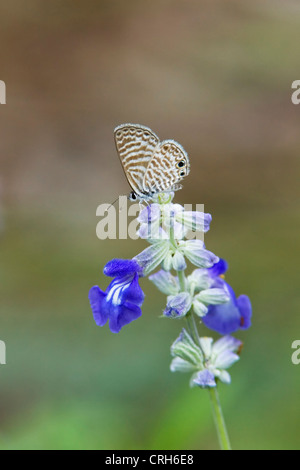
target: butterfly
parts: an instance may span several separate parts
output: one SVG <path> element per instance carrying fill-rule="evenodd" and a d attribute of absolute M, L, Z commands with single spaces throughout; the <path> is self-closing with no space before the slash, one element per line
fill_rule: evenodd
<path fill-rule="evenodd" d="M 165 140 L 161 142 L 154 132 L 150 128 L 137 124 L 121 124 L 115 128 L 114 135 L 116 147 L 125 175 L 132 190 L 129 196 L 130 201 L 152 199 L 154 195 L 162 192 L 175 191 L 183 187 L 177 183 L 190 173 L 190 165 L 188 155 L 180 144 L 172 140 Z"/>

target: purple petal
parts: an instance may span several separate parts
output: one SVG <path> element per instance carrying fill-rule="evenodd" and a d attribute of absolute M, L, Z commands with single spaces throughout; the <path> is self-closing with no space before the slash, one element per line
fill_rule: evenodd
<path fill-rule="evenodd" d="M 232 333 L 236 331 L 240 328 L 240 317 L 238 309 L 230 302 L 222 305 L 216 305 L 208 307 L 208 312 L 206 316 L 202 318 L 203 323 L 209 328 L 217 332 L 222 335 L 226 335 Z"/>
<path fill-rule="evenodd" d="M 90 289 L 89 296 L 90 303 L 95 321 L 98 326 L 102 326 L 106 323 L 108 318 L 109 308 L 106 301 L 106 294 L 97 286 L 95 286 Z"/>
<path fill-rule="evenodd" d="M 163 313 L 165 316 L 173 318 L 180 318 L 185 315 L 189 310 L 191 307 L 191 301 L 192 301 L 191 297 L 188 293 L 184 292 L 182 292 L 178 294 L 173 296 L 169 296 L 166 308 Z"/>
<path fill-rule="evenodd" d="M 142 313 L 141 309 L 136 305 L 129 303 L 131 302 L 126 302 L 122 305 L 118 306 L 112 308 L 109 320 L 109 327 L 112 333 L 118 333 L 122 327 L 126 325 L 140 317 Z"/>
<path fill-rule="evenodd" d="M 140 213 L 138 217 L 138 221 L 141 223 L 146 223 L 146 224 L 150 223 L 159 219 L 161 214 L 161 209 L 159 204 L 155 203 L 154 203 L 149 206 L 145 207 Z"/>
<path fill-rule="evenodd" d="M 228 264 L 224 259 L 220 259 L 219 261 L 210 268 L 209 267 L 208 271 L 211 276 L 212 277 L 216 277 L 221 275 L 225 273 L 228 269 Z"/>
<path fill-rule="evenodd" d="M 231 334 L 241 328 L 240 327 L 241 317 L 240 312 L 236 304 L 236 298 L 234 292 L 230 286 L 226 283 L 230 296 L 230 301 L 224 304 L 218 305 L 209 305 L 208 312 L 205 317 L 202 318 L 203 323 L 209 328 L 223 335 Z"/>
<path fill-rule="evenodd" d="M 103 271 L 105 275 L 112 277 L 121 277 L 137 273 L 141 273 L 142 269 L 138 262 L 134 260 L 122 259 L 113 259 L 106 264 Z"/>
<path fill-rule="evenodd" d="M 196 378 L 193 381 L 194 383 L 202 388 L 205 388 L 210 387 L 208 388 L 216 387 L 216 383 L 215 381 L 214 374 L 210 371 L 208 369 L 204 369 L 198 373 Z"/>
<path fill-rule="evenodd" d="M 209 268 L 218 262 L 219 258 L 211 252 L 205 249 L 204 243 L 200 240 L 188 240 L 178 245 L 184 254 L 195 266 L 203 268 Z"/>
<path fill-rule="evenodd" d="M 138 274 L 135 274 L 135 275 L 131 283 L 128 288 L 125 289 L 122 294 L 122 303 L 127 302 L 133 303 L 140 307 L 142 305 L 145 296 L 139 284 L 139 279 Z"/>
<path fill-rule="evenodd" d="M 210 225 L 212 218 L 211 214 L 195 211 L 185 211 L 177 217 L 183 222 L 183 223 L 187 225 L 187 227 L 193 230 L 200 230 L 206 233 L 210 228 Z"/>
<path fill-rule="evenodd" d="M 251 303 L 249 297 L 245 295 L 241 295 L 237 300 L 237 304 L 241 315 L 240 324 L 240 328 L 243 329 L 247 329 L 251 326 L 252 308 Z"/>

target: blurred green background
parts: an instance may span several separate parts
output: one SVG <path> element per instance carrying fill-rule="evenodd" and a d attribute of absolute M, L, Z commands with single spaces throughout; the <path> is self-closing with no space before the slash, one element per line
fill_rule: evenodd
<path fill-rule="evenodd" d="M 97 206 L 129 191 L 114 147 L 113 128 L 123 122 L 141 123 L 153 129 L 162 139 L 173 138 L 183 145 L 190 157 L 192 171 L 175 200 L 180 203 L 203 203 L 214 219 L 206 239 L 207 248 L 229 261 L 230 269 L 226 278 L 238 294 L 249 294 L 253 305 L 253 327 L 235 335 L 245 342 L 241 361 L 231 369 L 232 385 L 219 388 L 232 445 L 236 449 L 299 449 L 299 386 L 300 366 L 291 364 L 292 342 L 300 337 L 298 272 L 299 232 L 300 108 L 291 103 L 291 83 L 300 78 L 299 46 L 300 10 L 299 0 L 223 0 L 81 1 L 14 0 L 0 4 L 0 79 L 7 83 L 7 104 L 0 106 L 1 187 L 0 278 L 1 317 L 0 338 L 7 346 L 7 365 L 0 366 L 0 449 L 218 449 L 207 392 L 188 388 L 188 376 L 169 372 L 170 347 L 182 324 L 159 318 L 166 298 L 155 291 L 147 280 L 141 282 L 146 295 L 142 317 L 114 336 L 107 327 L 98 328 L 93 321 L 87 297 L 90 286 L 98 284 L 104 289 L 109 281 L 102 273 L 103 265 L 113 257 L 132 257 L 146 246 L 143 241 L 96 239 Z"/>

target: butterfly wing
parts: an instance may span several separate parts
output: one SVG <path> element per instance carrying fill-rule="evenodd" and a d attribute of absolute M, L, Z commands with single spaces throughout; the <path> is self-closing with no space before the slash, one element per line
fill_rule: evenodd
<path fill-rule="evenodd" d="M 145 193 L 157 193 L 172 189 L 175 190 L 181 188 L 177 183 L 190 173 L 190 165 L 188 155 L 180 144 L 172 140 L 164 140 L 157 146 L 144 174 L 143 183 L 143 189 Z"/>
<path fill-rule="evenodd" d="M 147 127 L 137 124 L 123 124 L 115 128 L 114 132 L 115 142 L 116 146 L 125 175 L 132 189 L 137 195 L 141 196 L 143 191 L 143 181 L 148 165 L 152 158 L 156 147 L 159 143 L 159 138 L 154 134 L 152 130 Z"/>

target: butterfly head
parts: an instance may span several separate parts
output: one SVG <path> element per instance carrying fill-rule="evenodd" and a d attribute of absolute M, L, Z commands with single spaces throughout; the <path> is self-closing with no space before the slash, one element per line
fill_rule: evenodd
<path fill-rule="evenodd" d="M 148 204 L 148 202 L 152 200 L 155 193 L 149 192 L 150 193 L 143 192 L 145 193 L 140 193 L 133 191 L 132 190 L 128 196 L 128 199 L 133 202 L 135 202 L 139 201 L 139 203 L 144 202 L 147 204 Z"/>
<path fill-rule="evenodd" d="M 138 197 L 136 193 L 134 192 L 136 191 L 131 191 L 129 195 L 128 194 L 128 199 L 133 202 L 136 202 L 138 199 Z"/>

